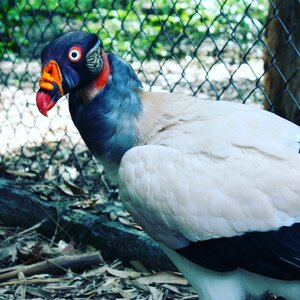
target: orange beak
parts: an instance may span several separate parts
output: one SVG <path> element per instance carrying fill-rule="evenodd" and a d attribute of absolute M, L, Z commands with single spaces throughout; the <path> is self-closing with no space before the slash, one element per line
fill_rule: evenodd
<path fill-rule="evenodd" d="M 46 66 L 42 68 L 42 75 L 39 81 L 40 88 L 36 96 L 36 100 L 37 106 L 39 110 L 43 115 L 47 116 L 47 112 L 53 107 L 54 107 L 58 99 L 62 97 L 64 94 L 62 87 L 62 78 L 60 70 L 58 64 L 54 60 L 50 60 Z"/>

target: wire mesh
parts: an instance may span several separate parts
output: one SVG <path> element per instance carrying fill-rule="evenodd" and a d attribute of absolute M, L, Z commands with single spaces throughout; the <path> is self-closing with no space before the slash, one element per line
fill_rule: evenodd
<path fill-rule="evenodd" d="M 152 90 L 161 89 L 219 100 L 237 101 L 269 109 L 300 124 L 299 81 L 300 8 L 297 0 L 286 1 L 250 0 L 237 1 L 229 0 L 203 0 L 185 1 L 181 0 L 117 1 L 96 0 L 92 1 L 77 1 L 23 0 L 17 1 L 5 0 L 0 2 L 0 16 L 2 20 L 2 26 L 0 30 L 0 110 L 1 130 L 0 149 L 1 171 L 19 178 L 42 179 L 50 182 L 64 180 L 70 180 L 89 186 L 88 190 L 93 194 L 106 181 L 100 181 L 98 173 L 103 173 L 101 166 L 97 168 L 70 119 L 66 100 L 60 102 L 47 119 L 40 115 L 35 105 L 35 93 L 38 89 L 38 79 L 40 75 L 39 57 L 42 48 L 55 36 L 71 30 L 82 30 L 97 33 L 102 40 L 106 50 L 116 53 L 130 63 L 147 88 Z M 30 187 L 41 193 L 43 189 L 37 184 Z M 45 199 L 51 195 L 51 190 L 44 194 Z"/>

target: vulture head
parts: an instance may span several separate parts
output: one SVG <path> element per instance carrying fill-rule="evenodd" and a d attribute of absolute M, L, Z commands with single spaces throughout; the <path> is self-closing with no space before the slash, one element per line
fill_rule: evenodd
<path fill-rule="evenodd" d="M 98 78 L 96 83 L 99 88 L 104 85 L 109 74 L 109 66 L 106 54 L 103 49 L 102 43 L 97 35 L 80 31 L 76 31 L 67 33 L 50 42 L 44 49 L 41 56 L 42 64 L 42 74 L 39 83 L 40 88 L 37 94 L 36 99 L 37 105 L 39 110 L 43 115 L 47 116 L 47 112 L 51 109 L 62 96 L 93 81 L 94 79 Z M 98 76 L 102 73 L 103 76 Z"/>

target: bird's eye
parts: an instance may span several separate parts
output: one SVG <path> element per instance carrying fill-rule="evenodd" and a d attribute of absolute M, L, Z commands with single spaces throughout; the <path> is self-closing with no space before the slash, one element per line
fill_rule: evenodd
<path fill-rule="evenodd" d="M 81 48 L 77 47 L 73 47 L 69 50 L 68 55 L 68 57 L 70 61 L 74 62 L 78 62 L 81 58 L 82 56 L 82 52 Z"/>

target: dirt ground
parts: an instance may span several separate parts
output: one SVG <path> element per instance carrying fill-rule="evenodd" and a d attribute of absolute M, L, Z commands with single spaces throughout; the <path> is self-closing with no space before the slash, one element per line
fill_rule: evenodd
<path fill-rule="evenodd" d="M 164 272 L 156 273 L 147 269 L 138 261 L 131 262 L 131 266 L 124 266 L 119 260 L 111 263 L 106 263 L 101 256 L 100 252 L 87 244 L 76 245 L 72 240 L 68 243 L 62 240 L 56 242 L 36 232 L 40 224 L 27 229 L 13 228 L 0 224 L 0 300 L 17 299 L 21 300 L 28 299 L 150 299 L 154 300 L 165 299 L 180 299 L 185 300 L 198 298 L 186 281 L 180 274 L 172 272 Z"/>

